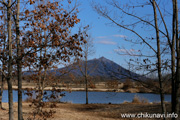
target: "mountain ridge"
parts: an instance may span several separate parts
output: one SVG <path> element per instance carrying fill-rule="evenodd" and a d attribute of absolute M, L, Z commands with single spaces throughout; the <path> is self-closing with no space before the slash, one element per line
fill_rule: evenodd
<path fill-rule="evenodd" d="M 124 80 L 128 78 L 134 79 L 138 79 L 142 77 L 142 76 L 126 69 L 118 64 L 104 57 L 101 57 L 97 59 L 95 58 L 87 61 L 87 72 L 88 76 L 95 77 L 102 77 L 110 79 L 113 79 Z M 82 77 L 83 75 L 84 70 L 85 72 L 84 64 L 82 64 L 86 61 L 80 61 L 79 64 L 77 63 L 72 64 L 66 67 L 57 69 L 56 76 L 63 74 L 57 71 L 61 71 L 66 70 L 71 71 L 65 75 L 73 74 L 77 77 Z"/>
<path fill-rule="evenodd" d="M 142 76 L 131 71 L 108 59 L 104 57 L 100 57 L 99 59 L 95 58 L 87 61 L 87 75 L 96 79 L 96 77 L 100 77 L 103 79 L 124 81 L 127 79 L 132 79 L 141 80 L 146 78 Z M 77 78 L 79 77 L 83 77 L 85 73 L 85 67 L 84 62 L 86 62 L 81 60 L 78 62 L 76 62 L 68 66 L 61 68 L 59 68 L 52 70 L 47 71 L 48 74 L 51 74 L 57 77 L 60 76 L 68 77 L 72 75 Z M 25 74 L 23 75 L 31 75 L 37 73 L 34 71 L 28 71 L 23 73 Z"/>

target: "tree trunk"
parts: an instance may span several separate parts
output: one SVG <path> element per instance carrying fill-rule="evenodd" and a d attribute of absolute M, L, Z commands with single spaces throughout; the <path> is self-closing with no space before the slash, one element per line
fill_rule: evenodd
<path fill-rule="evenodd" d="M 38 73 L 39 71 L 39 75 L 38 78 L 39 76 L 38 87 L 39 94 L 38 97 L 38 107 L 39 105 L 37 113 L 40 114 L 38 113 L 42 112 L 42 100 L 43 96 L 42 98 L 43 94 L 42 91 L 43 93 L 42 86 L 42 68 L 40 67 L 42 67 L 41 63 L 42 59 L 42 49 L 41 47 L 40 54 L 40 58 L 39 69 Z"/>
<path fill-rule="evenodd" d="M 175 7 L 175 16 L 176 30 L 176 44 L 177 58 L 177 64 L 176 75 L 175 90 L 175 104 L 176 102 L 175 107 L 175 113 L 179 114 L 180 110 L 179 112 L 179 100 L 180 94 L 179 96 L 180 92 L 179 94 L 180 90 L 180 41 L 179 43 L 180 39 L 179 41 L 178 31 L 179 33 L 178 28 L 178 7 L 177 0 L 174 0 L 174 4 L 176 4 L 172 7 Z"/>
<path fill-rule="evenodd" d="M 161 59 L 160 46 L 159 31 L 157 20 L 157 16 L 156 7 L 155 0 L 152 1 L 152 2 L 154 14 L 155 25 L 156 33 L 157 47 L 157 54 L 158 64 L 157 62 L 158 70 L 158 75 L 159 81 L 160 91 L 161 101 L 162 113 L 165 114 L 166 112 L 166 110 L 164 100 L 163 87 L 162 83 L 163 83 L 162 77 L 161 66 Z M 163 119 L 165 120 L 165 118 Z"/>
<path fill-rule="evenodd" d="M 23 120 L 22 107 L 22 74 L 21 61 L 21 57 L 20 48 L 21 50 L 20 45 L 20 37 L 19 22 L 20 6 L 20 0 L 17 0 L 17 7 L 16 22 L 16 36 L 17 52 L 17 64 L 18 80 L 18 120 Z"/>
<path fill-rule="evenodd" d="M 2 104 L 2 100 L 3 90 L 4 76 L 2 73 L 1 85 L 0 94 L 0 108 L 2 109 L 3 108 Z"/>
<path fill-rule="evenodd" d="M 86 104 L 88 104 L 88 85 L 87 72 L 87 54 L 85 57 L 85 77 L 86 89 Z"/>
<path fill-rule="evenodd" d="M 8 86 L 8 90 L 9 106 L 9 120 L 13 120 L 14 119 L 13 114 L 13 98 L 12 83 L 12 41 L 11 36 L 12 38 L 11 31 L 11 7 L 10 9 L 11 5 L 11 0 L 8 0 L 7 13 L 7 21 L 8 25 L 7 23 L 8 35 L 8 58 L 9 56 L 8 63 L 8 73 L 7 80 Z"/>
<path fill-rule="evenodd" d="M 173 3 L 173 14 L 172 29 L 172 39 L 171 54 L 171 65 L 172 69 L 171 67 L 172 71 L 172 81 L 171 83 L 172 85 L 171 84 L 172 88 L 171 96 L 172 94 L 171 98 L 171 102 L 172 108 L 171 106 L 172 112 L 173 113 L 174 112 L 175 113 L 176 100 L 174 99 L 176 98 L 175 95 L 175 83 L 176 79 L 175 74 L 176 73 L 175 70 L 175 36 L 176 38 L 175 33 L 175 21 L 176 23 L 175 18 L 176 18 L 175 9 L 175 1 L 174 0 L 172 1 Z"/>
<path fill-rule="evenodd" d="M 4 87 L 3 89 L 4 85 L 4 81 L 5 77 L 2 72 L 1 87 L 0 98 L 0 108 L 3 109 L 4 109 L 2 105 L 2 99 L 3 91 Z M 4 41 L 3 48 L 6 49 L 6 43 L 5 45 L 6 41 L 6 35 L 5 34 L 6 28 L 4 25 L 4 33 L 3 37 Z M 5 67 L 4 69 L 5 61 L 3 58 L 2 63 L 2 71 L 3 73 L 5 69 Z M 6 25 L 6 18 L 5 11 L 3 15 L 4 17 L 4 22 Z M 5 57 L 5 54 L 3 54 L 3 57 Z M 4 1 L 3 0 L 3 2 L 4 2 Z"/>
<path fill-rule="evenodd" d="M 39 105 L 37 113 L 39 114 L 42 110 L 41 104 L 42 100 L 41 102 L 42 94 L 42 84 L 41 86 L 42 79 L 41 72 L 41 68 L 39 68 L 39 75 L 38 88 L 39 93 L 38 94 L 38 105 Z"/>

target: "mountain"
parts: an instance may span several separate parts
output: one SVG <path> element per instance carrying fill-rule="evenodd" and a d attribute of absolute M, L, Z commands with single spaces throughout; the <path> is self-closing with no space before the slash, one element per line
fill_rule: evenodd
<path fill-rule="evenodd" d="M 108 79 L 118 79 L 125 80 L 126 78 L 130 78 L 137 79 L 142 78 L 142 76 L 130 71 L 126 69 L 114 62 L 104 57 L 102 57 L 98 59 L 94 59 L 87 61 L 87 74 L 92 77 L 102 77 Z M 85 72 L 84 61 L 80 61 L 78 65 L 78 63 L 75 63 L 66 67 L 57 69 L 56 71 L 50 71 L 52 72 L 56 72 L 56 76 L 62 75 L 62 72 L 60 71 L 69 71 L 66 75 L 72 74 L 77 77 L 82 77 Z"/>

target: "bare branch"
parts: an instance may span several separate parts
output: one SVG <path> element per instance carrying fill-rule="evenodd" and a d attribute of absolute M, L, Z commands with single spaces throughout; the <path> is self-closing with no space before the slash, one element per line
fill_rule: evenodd
<path fill-rule="evenodd" d="M 0 1 L 0 3 L 1 3 L 5 6 L 7 7 L 9 5 L 6 4 L 4 0 L 2 1 Z"/>
<path fill-rule="evenodd" d="M 135 15 L 128 13 L 121 8 L 114 2 L 113 6 L 114 4 L 114 8 L 115 7 L 122 11 L 124 13 L 128 15 L 138 19 L 143 22 L 148 24 L 155 28 L 155 26 L 151 23 L 150 22 L 143 19 Z M 163 31 L 159 30 L 159 32 L 160 32 L 167 37 L 168 37 Z"/>
<path fill-rule="evenodd" d="M 168 40 L 168 42 L 170 46 L 171 49 L 172 47 L 172 45 L 170 39 L 169 34 L 166 23 L 165 22 L 164 18 L 158 4 L 157 3 L 156 1 L 155 3 L 156 5 L 160 14 L 162 20 L 166 31 L 167 36 L 166 34 L 166 36 Z"/>
<path fill-rule="evenodd" d="M 135 34 L 146 44 L 156 53 L 157 53 L 155 49 L 145 40 L 142 36 L 135 31 L 118 23 L 105 13 L 97 8 L 95 8 L 98 12 L 99 13 L 103 16 L 107 18 L 118 26 L 127 30 L 130 31 Z"/>

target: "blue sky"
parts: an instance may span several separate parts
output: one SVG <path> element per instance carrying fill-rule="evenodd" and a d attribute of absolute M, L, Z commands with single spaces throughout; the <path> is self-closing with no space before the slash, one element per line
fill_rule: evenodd
<path fill-rule="evenodd" d="M 90 25 L 90 28 L 89 33 L 94 41 L 95 54 L 91 55 L 88 59 L 99 58 L 103 56 L 115 62 L 128 69 L 128 66 L 126 62 L 127 60 L 128 62 L 131 57 L 130 56 L 120 55 L 117 54 L 117 51 L 122 53 L 126 50 L 130 52 L 138 53 L 138 51 L 141 51 L 147 54 L 151 55 L 152 51 L 146 47 L 148 46 L 143 45 L 136 45 L 131 43 L 124 40 L 125 38 L 129 40 L 138 40 L 137 36 L 132 33 L 118 27 L 116 25 L 110 24 L 111 22 L 98 14 L 96 11 L 94 11 L 91 5 L 92 1 L 99 3 L 102 5 L 107 5 L 106 1 L 110 2 L 113 0 L 77 0 L 77 1 L 79 5 L 78 9 L 79 9 L 78 17 L 81 21 L 79 25 L 79 26 L 84 25 L 82 26 Z M 148 19 L 152 20 L 152 14 L 153 16 L 152 10 L 152 6 L 144 6 L 146 7 L 142 7 L 136 8 L 136 12 L 138 16 L 145 18 L 143 19 Z M 139 34 L 145 38 L 146 36 L 150 38 L 150 37 L 155 36 L 155 32 L 152 28 L 144 27 L 146 28 L 141 27 L 144 25 L 140 24 L 134 29 L 139 33 Z M 163 8 L 163 11 L 170 11 L 172 10 L 171 3 L 169 0 L 159 0 L 158 2 L 164 3 L 159 7 Z M 141 4 L 141 3 L 146 1 L 142 0 L 116 0 L 119 1 L 122 6 L 132 3 L 133 5 L 137 5 L 137 2 Z M 124 19 L 125 24 L 129 24 L 133 22 L 136 19 L 132 19 L 128 17 L 123 17 L 125 18 L 119 18 L 119 23 L 123 19 Z M 169 19 L 167 14 L 167 16 L 165 20 L 168 24 L 168 28 L 172 27 L 171 26 L 171 19 Z M 117 17 L 121 15 L 113 8 L 115 7 L 108 7 L 109 10 L 116 11 Z M 156 42 L 152 40 L 150 44 L 156 49 Z M 64 0 L 65 3 L 63 7 L 68 8 L 66 0 Z M 78 24 L 76 27 L 74 32 L 78 32 Z M 71 8 L 74 4 L 72 4 Z M 159 25 L 162 26 L 162 24 Z"/>
<path fill-rule="evenodd" d="M 78 17 L 80 20 L 80 22 L 73 31 L 76 32 L 78 31 L 78 27 L 84 25 L 82 26 L 86 26 L 89 25 L 91 29 L 90 28 L 89 33 L 92 37 L 94 44 L 95 52 L 96 53 L 88 57 L 90 59 L 99 58 L 103 56 L 121 65 L 126 65 L 125 60 L 126 59 L 128 59 L 128 57 L 124 56 L 123 57 L 116 54 L 115 50 L 118 49 L 118 46 L 121 45 L 125 46 L 127 43 L 122 39 L 125 37 L 127 37 L 128 32 L 122 31 L 120 32 L 119 28 L 108 25 L 109 21 L 103 17 L 102 17 L 96 13 L 93 9 L 91 5 L 92 0 L 77 0 L 78 7 L 79 13 L 78 12 Z M 65 1 L 62 1 L 63 5 L 63 9 L 64 8 L 68 10 L 68 7 L 70 7 L 70 9 L 75 6 L 73 4 L 76 0 L 69 6 L 68 6 L 67 0 L 63 0 Z M 99 3 L 104 4 L 104 0 L 100 0 L 95 2 L 101 2 Z"/>
<path fill-rule="evenodd" d="M 117 63 L 124 66 L 126 65 L 125 60 L 129 58 L 125 56 L 121 56 L 116 53 L 115 50 L 119 48 L 117 47 L 121 45 L 125 46 L 128 43 L 123 41 L 124 37 L 127 37 L 127 32 L 123 31 L 125 30 L 120 31 L 119 28 L 108 25 L 110 22 L 106 19 L 103 17 L 102 17 L 95 12 L 91 6 L 91 1 L 89 0 L 78 0 L 79 4 L 80 2 L 79 11 L 80 11 L 78 15 L 81 20 L 81 22 L 84 26 L 85 25 L 89 24 L 91 28 L 89 31 L 89 32 L 94 40 L 95 54 L 89 57 L 89 59 L 98 58 L 103 56 L 107 58 L 108 59 L 112 60 Z M 103 4 L 103 0 L 101 3 Z"/>
<path fill-rule="evenodd" d="M 110 24 L 111 22 L 98 14 L 96 13 L 98 12 L 94 11 L 91 5 L 92 1 L 98 2 L 102 5 L 106 5 L 105 1 L 111 2 L 108 0 L 77 0 L 80 4 L 79 9 L 80 13 L 78 15 L 81 20 L 81 24 L 86 25 L 90 24 L 91 28 L 89 32 L 94 40 L 95 51 L 96 51 L 94 55 L 88 58 L 90 58 L 90 59 L 102 57 L 103 56 L 117 63 L 126 68 L 128 68 L 126 61 L 128 61 L 132 57 L 123 55 L 118 55 L 116 51 L 122 52 L 123 54 L 124 50 L 127 50 L 133 52 L 137 52 L 141 50 L 142 52 L 146 52 L 147 55 L 151 55 L 152 51 L 145 46 L 143 45 L 136 45 L 131 43 L 124 40 L 124 38 L 135 40 L 137 39 L 138 41 L 137 36 L 136 36 L 132 33 L 125 30 L 121 29 L 115 25 Z M 136 9 L 136 13 L 140 16 L 141 16 L 145 18 L 152 19 L 154 18 L 148 16 L 153 16 L 152 7 L 153 6 L 146 6 L 144 7 L 140 7 Z M 135 30 L 139 33 L 144 37 L 148 37 L 151 38 L 151 36 L 155 37 L 155 31 L 151 28 L 146 27 L 142 28 L 142 24 L 138 26 Z M 172 10 L 171 2 L 167 0 L 163 0 L 165 1 L 159 1 L 157 2 L 161 2 L 160 6 L 163 10 L 164 11 L 168 11 L 168 12 Z M 165 18 L 165 21 L 169 24 L 167 24 L 170 29 L 171 26 L 171 18 L 168 17 L 168 14 Z M 126 23 L 130 23 L 134 22 L 134 19 L 131 19 L 127 17 L 128 18 L 124 18 Z M 127 0 L 120 0 L 120 4 L 122 5 L 129 4 Z M 144 0 L 132 0 L 134 1 L 129 0 L 132 2 L 138 3 L 144 2 Z M 151 41 L 151 45 L 156 49 L 156 43 L 155 41 Z M 164 25 L 160 24 L 159 25 L 162 29 L 163 30 L 163 26 Z M 108 7 L 108 9 L 113 10 L 114 10 L 114 8 Z M 144 16 L 143 15 L 147 14 Z"/>

